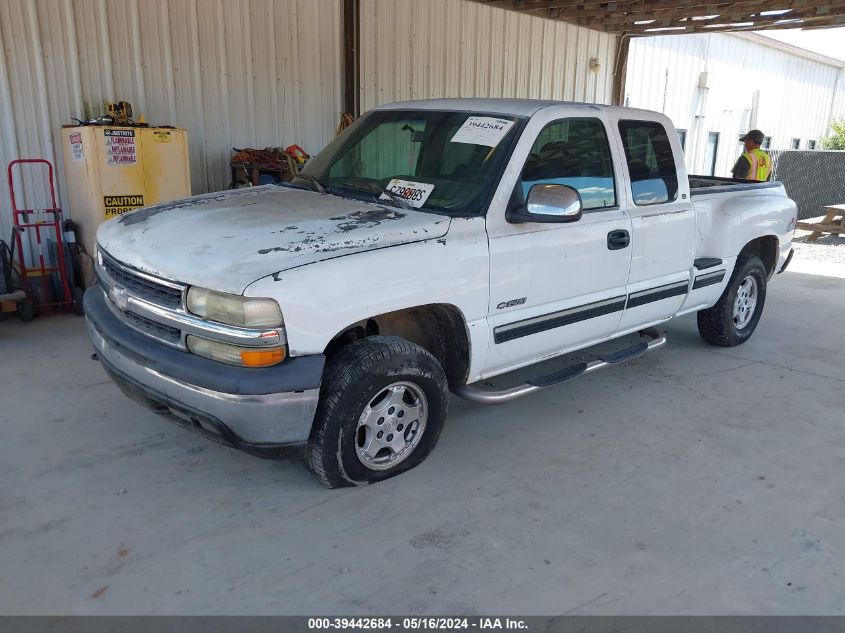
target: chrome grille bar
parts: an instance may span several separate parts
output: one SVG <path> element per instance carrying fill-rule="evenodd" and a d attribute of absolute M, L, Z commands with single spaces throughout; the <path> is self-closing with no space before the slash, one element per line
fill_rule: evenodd
<path fill-rule="evenodd" d="M 187 285 L 170 282 L 130 268 L 117 261 L 100 249 L 101 256 L 95 269 L 96 276 L 106 295 L 108 305 L 114 314 L 130 327 L 167 345 L 187 351 L 186 336 L 190 334 L 230 344 L 251 348 L 274 347 L 287 343 L 284 328 L 262 329 L 245 328 L 208 321 L 187 312 L 184 304 Z M 162 301 L 163 294 L 148 292 L 150 287 L 165 288 L 171 298 L 168 305 Z M 132 280 L 141 282 L 123 285 L 124 275 L 133 275 Z M 117 278 L 112 276 L 112 271 L 117 271 Z M 177 291 L 180 300 L 174 301 Z"/>

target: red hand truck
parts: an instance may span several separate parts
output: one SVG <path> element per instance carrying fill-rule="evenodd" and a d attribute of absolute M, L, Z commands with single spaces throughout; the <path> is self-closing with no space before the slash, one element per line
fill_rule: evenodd
<path fill-rule="evenodd" d="M 82 289 L 78 287 L 71 287 L 65 256 L 62 223 L 62 212 L 57 203 L 55 191 L 52 162 L 42 159 L 16 159 L 9 163 L 7 171 L 13 218 L 13 236 L 17 250 L 22 288 L 30 298 L 35 299 L 35 294 L 32 287 L 32 277 L 39 277 L 41 286 L 40 302 L 35 302 L 34 306 L 37 312 L 42 315 L 54 314 L 64 311 L 73 311 L 77 314 L 82 315 Z M 46 165 L 51 199 L 51 206 L 45 209 L 18 209 L 13 172 L 13 166 L 25 164 Z M 31 231 L 34 235 L 34 241 L 30 238 L 33 255 L 39 261 L 37 266 L 27 267 L 23 235 Z M 55 248 L 55 265 L 52 264 L 48 243 L 44 242 L 52 230 L 54 234 Z M 50 290 L 51 281 L 57 277 L 58 281 L 58 296 L 54 297 Z"/>

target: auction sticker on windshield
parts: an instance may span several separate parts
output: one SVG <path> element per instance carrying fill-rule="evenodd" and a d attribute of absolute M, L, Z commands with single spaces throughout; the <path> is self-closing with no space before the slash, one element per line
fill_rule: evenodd
<path fill-rule="evenodd" d="M 452 137 L 451 142 L 481 145 L 492 147 L 496 147 L 515 123 L 511 120 L 489 117 L 470 116 Z"/>
<path fill-rule="evenodd" d="M 406 200 L 412 207 L 417 208 L 422 207 L 432 192 L 434 188 L 433 184 L 415 182 L 398 179 L 392 179 L 385 188 L 392 193 Z M 378 199 L 385 200 L 392 199 L 386 194 L 382 194 Z"/>

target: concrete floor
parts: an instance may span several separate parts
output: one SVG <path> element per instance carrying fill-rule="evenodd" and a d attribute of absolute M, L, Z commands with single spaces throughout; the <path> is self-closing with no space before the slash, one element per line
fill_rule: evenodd
<path fill-rule="evenodd" d="M 323 490 L 300 465 L 259 460 L 211 443 L 174 426 L 122 397 L 93 360 L 81 320 L 71 316 L 0 324 L 0 613 L 6 614 L 475 613 L 524 614 L 842 614 L 845 567 L 845 419 L 843 415 L 845 280 L 786 272 L 771 285 L 765 314 L 752 341 L 729 350 L 704 346 L 690 317 L 668 324 L 669 345 L 654 354 L 495 409 L 455 400 L 438 448 L 421 467 L 396 479 L 363 489 Z"/>

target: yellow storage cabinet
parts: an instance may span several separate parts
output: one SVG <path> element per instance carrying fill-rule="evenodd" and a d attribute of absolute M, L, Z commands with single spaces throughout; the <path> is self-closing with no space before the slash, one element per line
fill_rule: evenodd
<path fill-rule="evenodd" d="M 78 239 L 87 253 L 93 257 L 95 253 L 97 228 L 101 222 L 137 208 L 191 196 L 187 132 L 181 128 L 81 126 L 62 128 L 64 166 L 70 209 L 65 210 L 67 215 L 72 218 L 78 229 Z"/>

